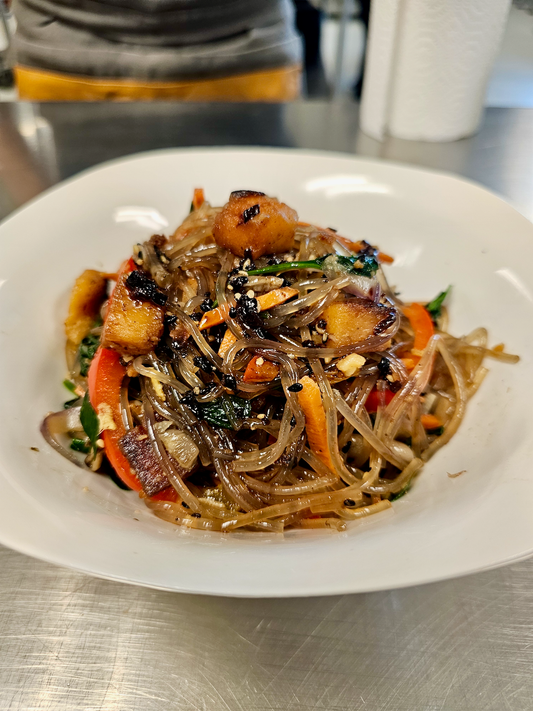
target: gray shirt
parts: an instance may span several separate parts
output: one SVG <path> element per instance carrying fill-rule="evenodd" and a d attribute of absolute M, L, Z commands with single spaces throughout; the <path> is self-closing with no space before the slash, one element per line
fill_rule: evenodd
<path fill-rule="evenodd" d="M 294 12 L 291 0 L 15 0 L 14 9 L 18 24 L 14 45 L 17 60 L 20 64 L 55 71 L 101 77 L 122 77 L 151 80 L 174 80 L 216 77 L 290 65 L 301 61 L 301 44 L 294 28 Z"/>

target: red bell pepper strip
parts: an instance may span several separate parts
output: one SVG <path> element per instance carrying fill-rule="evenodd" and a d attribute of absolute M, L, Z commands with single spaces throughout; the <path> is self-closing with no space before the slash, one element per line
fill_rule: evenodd
<path fill-rule="evenodd" d="M 99 347 L 91 363 L 88 374 L 88 385 L 90 401 L 94 409 L 98 411 L 98 406 L 104 403 L 110 407 L 112 416 L 116 426 L 115 430 L 104 430 L 102 434 L 106 456 L 120 478 L 127 486 L 136 491 L 141 491 L 142 487 L 140 482 L 120 448 L 119 441 L 126 433 L 122 418 L 120 396 L 122 384 L 127 369 L 121 363 L 119 353 L 111 349 Z M 176 502 L 180 499 L 174 487 L 168 487 L 150 498 L 156 500 Z M 124 273 L 129 273 L 137 268 L 132 258 L 123 263 L 116 277 L 117 281 Z"/>
<path fill-rule="evenodd" d="M 100 347 L 97 351 L 90 365 L 88 376 L 89 399 L 94 409 L 98 412 L 98 407 L 105 403 L 110 407 L 112 416 L 116 426 L 116 430 L 103 430 L 102 437 L 104 443 L 106 456 L 120 478 L 127 486 L 137 491 L 141 490 L 141 483 L 133 472 L 129 463 L 119 447 L 119 441 L 126 432 L 121 416 L 120 394 L 123 380 L 127 369 L 121 364 L 119 353 L 114 350 Z M 123 263 L 117 276 L 117 280 L 124 274 L 137 269 L 134 261 L 130 258 Z M 113 293 L 109 299 L 113 300 Z"/>
<path fill-rule="evenodd" d="M 365 407 L 368 413 L 372 413 L 377 412 L 380 401 L 380 396 L 377 389 L 373 389 L 369 394 L 367 398 L 365 403 Z M 385 406 L 389 404 L 395 395 L 389 390 L 384 391 L 385 402 Z"/>
<path fill-rule="evenodd" d="M 137 491 L 141 490 L 141 483 L 133 472 L 129 463 L 120 448 L 119 441 L 126 433 L 121 414 L 120 395 L 122 383 L 126 373 L 126 368 L 120 363 L 120 355 L 113 349 L 99 348 L 96 353 L 91 363 L 88 375 L 89 398 L 94 409 L 98 412 L 98 407 L 104 403 L 109 406 L 116 428 L 115 430 L 105 429 L 101 435 L 104 442 L 106 456 L 120 478 L 129 487 Z"/>
<path fill-rule="evenodd" d="M 171 486 L 170 486 L 157 493 L 150 497 L 150 500 L 159 501 L 166 501 L 174 503 L 180 502 L 180 497 L 176 490 Z"/>
<path fill-rule="evenodd" d="M 120 363 L 120 356 L 115 350 L 99 348 L 91 364 L 88 375 L 89 396 L 91 403 L 96 411 L 101 403 L 106 403 L 110 408 L 113 419 L 116 425 L 116 430 L 105 430 L 102 434 L 107 458 L 122 481 L 133 490 L 138 491 L 142 489 L 140 481 L 134 473 L 127 459 L 122 452 L 119 445 L 119 441 L 126 433 L 121 414 L 120 391 L 127 369 Z M 179 496 L 173 487 L 168 487 L 150 498 L 161 501 L 179 502 Z"/>

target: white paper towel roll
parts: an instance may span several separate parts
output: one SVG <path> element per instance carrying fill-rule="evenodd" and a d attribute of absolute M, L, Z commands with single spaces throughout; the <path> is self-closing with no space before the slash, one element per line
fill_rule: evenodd
<path fill-rule="evenodd" d="M 472 134 L 477 129 L 481 116 L 486 86 L 505 26 L 511 0 L 372 0 L 369 35 L 361 111 L 361 127 L 366 134 L 381 140 L 386 132 L 398 137 L 412 140 L 451 141 Z"/>

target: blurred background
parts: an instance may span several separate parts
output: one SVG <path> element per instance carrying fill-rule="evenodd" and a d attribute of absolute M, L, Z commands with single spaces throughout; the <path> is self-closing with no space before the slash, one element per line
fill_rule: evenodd
<path fill-rule="evenodd" d="M 102 1 L 91 4 L 99 9 L 87 11 L 71 0 L 0 0 L 0 100 L 28 99 L 41 100 L 160 99 L 286 101 L 300 97 L 337 100 L 359 99 L 364 73 L 364 56 L 371 0 L 242 0 L 241 7 L 231 10 L 237 3 L 189 3 L 155 0 Z M 533 0 L 514 0 L 499 54 L 488 87 L 485 105 L 496 107 L 533 107 Z"/>

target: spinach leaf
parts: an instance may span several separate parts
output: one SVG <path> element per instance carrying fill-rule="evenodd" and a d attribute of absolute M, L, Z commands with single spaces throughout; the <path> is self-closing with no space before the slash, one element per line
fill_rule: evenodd
<path fill-rule="evenodd" d="M 71 381 L 67 379 L 66 378 L 63 382 L 64 387 L 71 392 L 71 393 L 76 394 L 76 388 L 75 384 Z"/>
<path fill-rule="evenodd" d="M 379 267 L 378 261 L 374 257 L 364 253 L 360 253 L 360 254 L 348 257 L 340 255 L 336 255 L 337 262 L 350 273 L 370 278 L 374 276 Z"/>
<path fill-rule="evenodd" d="M 81 406 L 80 415 L 80 420 L 84 431 L 90 441 L 93 452 L 95 455 L 97 447 L 96 444 L 100 430 L 100 426 L 98 417 L 88 398 L 88 394 L 86 392 Z"/>
<path fill-rule="evenodd" d="M 248 275 L 254 276 L 255 275 L 260 275 L 277 274 L 286 271 L 297 269 L 321 269 L 326 256 L 331 256 L 327 255 L 314 260 L 303 261 L 285 262 L 278 264 L 270 265 L 260 268 L 247 271 Z"/>
<path fill-rule="evenodd" d="M 425 308 L 429 313 L 431 317 L 434 322 L 441 316 L 443 303 L 447 297 L 451 288 L 451 284 L 446 290 L 440 293 L 437 297 L 427 304 Z"/>
<path fill-rule="evenodd" d="M 336 264 L 349 273 L 370 278 L 374 276 L 379 267 L 378 261 L 372 255 L 362 252 L 352 256 L 346 256 L 334 254 L 328 254 L 313 260 L 288 262 L 284 262 L 280 264 L 272 265 L 248 271 L 248 275 L 255 275 L 276 274 L 295 269 L 321 269 L 325 261 L 328 257 L 333 259 Z"/>
<path fill-rule="evenodd" d="M 390 502 L 395 501 L 401 498 L 402 497 L 410 490 L 411 486 L 411 482 L 408 482 L 400 491 L 390 497 Z"/>
<path fill-rule="evenodd" d="M 80 452 L 87 454 L 90 450 L 85 441 L 81 439 L 75 438 L 71 441 L 70 447 L 72 450 Z"/>
<path fill-rule="evenodd" d="M 251 401 L 232 395 L 225 394 L 210 402 L 203 403 L 199 402 L 193 397 L 192 393 L 188 393 L 180 400 L 190 408 L 199 419 L 203 420 L 216 427 L 231 429 L 236 429 L 237 421 L 244 418 L 250 417 L 252 408 Z"/>
<path fill-rule="evenodd" d="M 238 396 L 225 394 L 213 401 L 200 404 L 200 417 L 214 426 L 231 429 L 236 429 L 237 420 L 248 418 L 251 414 L 251 402 Z"/>
<path fill-rule="evenodd" d="M 87 376 L 92 359 L 93 359 L 100 342 L 100 337 L 95 335 L 90 334 L 83 339 L 80 345 L 79 350 L 80 370 L 80 374 L 85 377 Z"/>
<path fill-rule="evenodd" d="M 71 381 L 66 378 L 63 382 L 64 387 L 76 396 L 75 397 L 67 401 L 63 404 L 63 409 L 68 409 L 77 405 L 80 399 L 80 398 L 76 393 L 76 388 L 75 384 Z"/>

